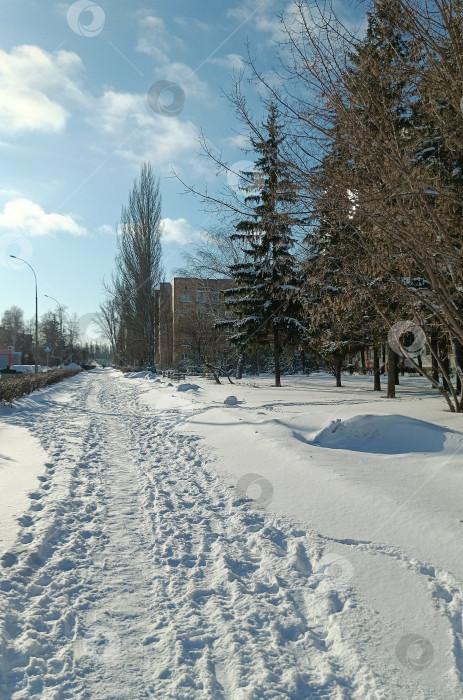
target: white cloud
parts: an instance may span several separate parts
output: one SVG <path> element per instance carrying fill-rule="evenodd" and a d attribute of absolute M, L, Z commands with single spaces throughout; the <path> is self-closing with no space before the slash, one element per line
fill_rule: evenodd
<path fill-rule="evenodd" d="M 236 134 L 235 136 L 227 138 L 225 141 L 228 146 L 235 148 L 244 150 L 252 148 L 249 136 L 244 134 Z"/>
<path fill-rule="evenodd" d="M 176 117 L 168 117 L 155 113 L 149 106 L 145 95 L 107 91 L 95 104 L 95 113 L 90 117 L 90 121 L 99 125 L 105 135 L 109 136 L 112 144 L 116 142 L 115 154 L 136 164 L 146 159 L 153 160 L 159 169 L 170 169 L 177 159 L 198 149 L 198 131 L 191 121 L 182 121 Z"/>
<path fill-rule="evenodd" d="M 101 154 L 105 158 L 112 154 L 131 161 L 135 165 L 147 158 L 151 158 L 162 168 L 169 168 L 180 157 L 187 157 L 197 150 L 198 131 L 191 121 L 180 121 L 182 114 L 172 117 L 155 113 L 148 104 L 147 95 L 106 89 L 100 96 L 92 96 L 81 83 L 80 75 L 84 68 L 81 59 L 74 52 L 64 51 L 49 53 L 36 46 L 17 46 L 9 52 L 0 51 L 0 132 L 17 133 L 28 131 L 60 133 L 64 130 L 71 113 L 75 114 L 77 107 L 96 136 L 89 141 L 91 151 Z M 199 95 L 203 99 L 207 88 L 184 63 L 172 63 L 166 58 L 157 68 L 159 77 L 185 86 L 186 99 Z M 159 32 L 163 26 L 162 20 L 150 15 L 143 18 L 144 25 Z"/>
<path fill-rule="evenodd" d="M 199 78 L 197 74 L 187 64 L 180 62 L 173 62 L 163 67 L 162 71 L 158 71 L 160 77 L 165 78 L 181 86 L 185 92 L 187 100 L 191 98 L 204 98 L 207 93 L 207 84 Z"/>
<path fill-rule="evenodd" d="M 162 80 L 169 80 L 181 86 L 186 94 L 187 98 L 203 98 L 207 92 L 207 86 L 187 64 L 177 60 L 172 60 L 171 55 L 176 56 L 185 49 L 183 41 L 166 29 L 164 21 L 160 18 L 151 14 L 148 15 L 141 13 L 139 19 L 140 35 L 136 47 L 137 51 L 147 54 L 155 59 L 155 77 Z"/>
<path fill-rule="evenodd" d="M 215 30 L 213 25 L 193 17 L 179 16 L 174 18 L 175 23 L 183 28 L 198 30 L 209 33 Z"/>
<path fill-rule="evenodd" d="M 116 229 L 112 226 L 108 224 L 103 224 L 97 228 L 97 233 L 98 233 L 103 236 L 115 236 L 117 232 L 116 233 Z"/>
<path fill-rule="evenodd" d="M 61 51 L 51 54 L 36 46 L 23 45 L 12 48 L 11 52 L 0 51 L 0 99 L 2 106 L 0 113 L 0 132 L 13 133 L 26 131 L 55 132 L 63 132 L 70 114 L 69 107 L 71 103 L 83 103 L 86 99 L 79 85 L 79 75 L 83 66 L 80 58 L 73 52 Z"/>
<path fill-rule="evenodd" d="M 227 10 L 227 17 L 234 18 L 243 22 L 247 21 L 252 22 L 257 29 L 264 32 L 273 31 L 277 23 L 278 23 L 274 0 L 246 0 L 239 6 Z"/>
<path fill-rule="evenodd" d="M 127 126 L 134 128 L 141 126 L 139 122 L 141 115 L 146 114 L 147 110 L 146 100 L 143 96 L 132 93 L 122 93 L 111 90 L 107 90 L 100 98 L 96 100 L 94 105 L 96 114 L 89 115 L 89 122 L 95 124 L 106 133 L 110 135 L 114 135 L 120 138 L 122 130 Z"/>
<path fill-rule="evenodd" d="M 213 58 L 209 60 L 210 63 L 217 66 L 222 67 L 228 70 L 242 70 L 245 65 L 242 55 L 231 53 L 223 57 Z"/>
<path fill-rule="evenodd" d="M 41 236 L 56 233 L 67 233 L 77 235 L 85 234 L 86 230 L 70 215 L 63 215 L 56 213 L 47 214 L 38 204 L 30 200 L 24 198 L 20 198 L 8 202 L 4 205 L 3 210 L 0 214 L 0 228 L 26 233 L 31 236 Z"/>
<path fill-rule="evenodd" d="M 163 234 L 162 238 L 164 243 L 175 243 L 182 244 L 191 243 L 199 234 L 199 232 L 193 228 L 185 218 L 174 219 L 162 218 Z"/>
<path fill-rule="evenodd" d="M 168 54 L 173 49 L 176 51 L 183 49 L 183 42 L 177 37 L 167 32 L 164 21 L 162 19 L 151 14 L 142 14 L 139 20 L 140 31 L 140 35 L 136 45 L 137 51 L 153 57 L 159 62 L 164 63 L 169 61 Z"/>

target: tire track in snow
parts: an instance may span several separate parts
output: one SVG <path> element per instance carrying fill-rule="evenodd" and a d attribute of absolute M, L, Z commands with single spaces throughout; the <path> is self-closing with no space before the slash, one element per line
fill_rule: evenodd
<path fill-rule="evenodd" d="M 70 403 L 55 406 L 51 400 L 39 416 L 32 406 L 14 419 L 37 434 L 50 455 L 43 499 L 46 503 L 37 516 L 32 504 L 24 522 L 21 541 L 4 566 L 1 587 L 9 609 L 0 643 L 5 652 L 0 689 L 8 700 L 48 698 L 247 698 L 383 698 L 374 676 L 343 639 L 340 621 L 349 598 L 324 587 L 313 571 L 322 551 L 320 545 L 299 528 L 268 513 L 254 511 L 208 469 L 193 437 L 175 432 L 175 417 L 159 420 L 151 410 L 137 402 L 138 387 L 108 371 L 79 377 Z"/>

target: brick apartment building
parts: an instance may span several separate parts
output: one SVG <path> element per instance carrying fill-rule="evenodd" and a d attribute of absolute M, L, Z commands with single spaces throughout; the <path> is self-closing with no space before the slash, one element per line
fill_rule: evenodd
<path fill-rule="evenodd" d="M 178 277 L 167 283 L 162 283 L 155 296 L 155 362 L 162 369 L 176 367 L 187 361 L 198 361 L 206 356 L 214 362 L 227 345 L 226 333 L 215 328 L 215 321 L 226 315 L 221 292 L 233 286 L 234 282 L 229 279 L 207 279 Z"/>

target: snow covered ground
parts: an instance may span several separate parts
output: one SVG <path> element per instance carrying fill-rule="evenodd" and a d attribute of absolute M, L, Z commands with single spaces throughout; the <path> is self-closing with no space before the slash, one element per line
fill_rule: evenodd
<path fill-rule="evenodd" d="M 344 388 L 336 389 L 330 376 L 286 377 L 282 389 L 272 388 L 270 378 L 243 379 L 234 386 L 193 378 L 175 387 L 146 373 L 124 375 L 109 369 L 79 375 L 0 409 L 0 696 L 6 700 L 185 698 L 221 698 L 452 699 L 463 698 L 463 502 L 463 423 L 421 379 L 405 379 L 394 402 L 372 391 L 370 377 L 343 377 Z M 229 395 L 237 397 L 234 404 L 223 404 Z"/>

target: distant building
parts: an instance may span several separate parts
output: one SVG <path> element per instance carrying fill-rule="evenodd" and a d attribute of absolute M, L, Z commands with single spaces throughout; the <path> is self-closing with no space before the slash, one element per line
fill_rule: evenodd
<path fill-rule="evenodd" d="M 13 365 L 17 365 L 22 363 L 21 359 L 23 353 L 15 351 L 14 346 L 9 346 L 5 349 L 0 349 L 0 369 L 5 369 Z"/>
<path fill-rule="evenodd" d="M 205 356 L 214 360 L 227 345 L 226 334 L 215 327 L 216 320 L 225 316 L 222 291 L 235 285 L 231 279 L 174 278 L 170 283 L 162 283 L 155 296 L 155 361 L 162 369 L 176 367 L 187 361 L 199 361 Z"/>

